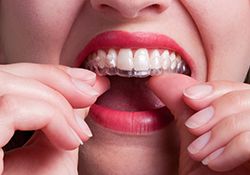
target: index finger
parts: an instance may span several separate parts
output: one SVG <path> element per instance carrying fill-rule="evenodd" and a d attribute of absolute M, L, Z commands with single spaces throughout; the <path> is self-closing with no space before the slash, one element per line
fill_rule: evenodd
<path fill-rule="evenodd" d="M 18 64 L 0 65 L 0 71 L 6 72 L 20 77 L 32 79 L 39 81 L 44 84 L 62 94 L 73 107 L 85 107 L 90 105 L 94 102 L 96 98 L 89 94 L 90 90 L 97 91 L 93 86 L 96 84 L 96 78 L 95 73 L 83 69 L 77 68 L 75 69 L 64 66 L 54 65 L 47 65 L 28 63 L 16 63 Z M 74 82 L 78 82 L 81 86 L 80 87 L 81 91 L 79 91 L 76 87 Z M 98 92 L 99 95 L 105 91 L 106 89 L 101 92 L 99 90 Z M 103 86 L 106 87 L 108 86 Z"/>

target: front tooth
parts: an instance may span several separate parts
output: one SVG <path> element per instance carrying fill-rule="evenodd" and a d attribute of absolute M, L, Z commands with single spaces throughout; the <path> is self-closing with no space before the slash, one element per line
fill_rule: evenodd
<path fill-rule="evenodd" d="M 116 67 L 117 53 L 115 49 L 110 49 L 108 52 L 107 56 L 106 57 L 106 64 L 109 68 L 113 68 Z"/>
<path fill-rule="evenodd" d="M 153 50 L 150 56 L 150 68 L 153 69 L 160 69 L 161 67 L 161 59 L 160 52 L 157 50 Z"/>
<path fill-rule="evenodd" d="M 130 71 L 133 69 L 133 53 L 131 49 L 120 49 L 120 50 L 117 57 L 117 68 L 121 70 L 125 70 Z"/>
<path fill-rule="evenodd" d="M 139 71 L 144 71 L 149 69 L 150 68 L 149 63 L 149 55 L 147 49 L 139 49 L 135 52 L 134 57 L 134 70 Z"/>
<path fill-rule="evenodd" d="M 162 67 L 165 71 L 166 70 L 169 68 L 171 64 L 169 51 L 167 50 L 166 50 L 162 53 L 161 57 Z"/>
<path fill-rule="evenodd" d="M 170 56 L 171 66 L 170 65 L 171 70 L 174 70 L 177 66 L 176 55 L 173 51 Z"/>
<path fill-rule="evenodd" d="M 97 53 L 97 57 L 100 57 L 98 58 L 99 60 L 98 65 L 100 68 L 104 68 L 105 66 L 106 52 L 102 50 L 98 50 Z"/>

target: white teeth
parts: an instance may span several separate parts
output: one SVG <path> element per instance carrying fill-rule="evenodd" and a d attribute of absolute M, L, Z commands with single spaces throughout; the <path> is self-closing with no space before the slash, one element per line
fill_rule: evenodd
<path fill-rule="evenodd" d="M 138 49 L 134 51 L 132 49 L 126 48 L 121 49 L 118 51 L 111 48 L 106 52 L 100 49 L 96 53 L 92 53 L 88 58 L 86 65 L 89 69 L 95 71 L 101 75 L 116 75 L 128 77 L 145 77 L 151 75 L 158 75 L 164 72 L 175 72 L 179 73 L 190 74 L 190 70 L 182 59 L 180 55 L 179 55 L 174 52 L 170 52 L 167 50 L 160 50 L 156 49 L 150 50 L 143 48 Z"/>
<path fill-rule="evenodd" d="M 161 59 L 160 52 L 159 51 L 155 49 L 155 51 L 154 49 L 150 55 L 150 68 L 153 69 L 160 69 L 161 67 Z"/>
<path fill-rule="evenodd" d="M 98 50 L 97 52 L 97 56 L 98 58 L 96 59 L 101 60 L 98 62 L 98 66 L 101 68 L 104 68 L 105 66 L 106 52 L 102 50 Z"/>
<path fill-rule="evenodd" d="M 170 65 L 171 70 L 174 70 L 176 67 L 177 66 L 176 57 L 175 53 L 174 52 L 170 54 L 171 67 Z"/>
<path fill-rule="evenodd" d="M 115 50 L 116 49 L 110 49 L 108 52 L 106 59 L 106 63 L 104 64 L 106 64 L 108 68 L 112 68 L 116 67 L 117 54 Z"/>
<path fill-rule="evenodd" d="M 176 56 L 174 52 L 173 51 L 170 55 L 170 61 L 173 62 L 176 58 Z"/>
<path fill-rule="evenodd" d="M 148 52 L 147 49 L 139 49 L 135 52 L 133 61 L 134 63 L 134 70 L 137 71 L 143 71 L 148 70 L 150 69 L 149 58 Z"/>
<path fill-rule="evenodd" d="M 132 70 L 134 66 L 133 61 L 133 53 L 131 49 L 120 49 L 120 50 L 117 57 L 117 68 L 121 70 L 125 70 L 129 71 Z"/>
<path fill-rule="evenodd" d="M 166 50 L 162 53 L 161 58 L 162 63 L 162 67 L 164 70 L 168 70 L 171 64 L 170 58 L 170 54 L 169 51 Z"/>

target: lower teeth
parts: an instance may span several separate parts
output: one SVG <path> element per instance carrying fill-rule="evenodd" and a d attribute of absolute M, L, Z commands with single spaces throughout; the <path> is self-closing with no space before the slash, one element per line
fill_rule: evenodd
<path fill-rule="evenodd" d="M 121 70 L 117 68 L 109 68 L 105 67 L 101 68 L 99 66 L 95 66 L 87 63 L 87 64 L 85 67 L 90 70 L 97 73 L 98 75 L 103 76 L 109 75 L 110 76 L 132 77 L 140 78 L 144 78 L 150 76 L 154 76 L 161 75 L 164 73 L 178 73 L 188 75 L 192 74 L 189 68 L 185 63 L 181 62 L 175 66 L 171 68 L 170 66 L 168 69 L 159 68 L 161 69 L 153 69 L 140 71 L 134 70 L 134 69 L 130 71 L 128 70 Z"/>

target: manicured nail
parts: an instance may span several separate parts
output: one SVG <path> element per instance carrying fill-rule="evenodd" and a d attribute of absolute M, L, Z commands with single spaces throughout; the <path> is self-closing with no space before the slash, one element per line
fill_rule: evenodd
<path fill-rule="evenodd" d="M 210 107 L 208 107 L 196 113 L 188 119 L 185 123 L 185 124 L 188 128 L 192 128 L 192 129 L 200 127 L 204 125 L 210 121 L 214 115 L 214 109 L 211 105 Z"/>
<path fill-rule="evenodd" d="M 203 85 L 195 85 L 184 90 L 183 94 L 187 97 L 191 99 L 198 100 L 204 98 L 212 93 L 213 89 L 213 87 L 209 85 L 205 84 L 201 84 Z"/>
<path fill-rule="evenodd" d="M 208 165 L 209 162 L 216 159 L 217 158 L 224 152 L 225 148 L 224 146 L 223 148 L 221 148 L 216 151 L 212 153 L 207 157 L 203 160 L 202 161 L 203 166 L 204 165 Z"/>
<path fill-rule="evenodd" d="M 100 93 L 96 91 L 93 87 L 86 83 L 84 83 L 84 82 L 77 79 L 72 79 L 73 84 L 82 92 L 86 94 L 88 94 L 92 96 L 99 96 L 100 94 Z"/>
<path fill-rule="evenodd" d="M 72 78 L 77 79 L 84 81 L 92 80 L 96 79 L 96 75 L 95 73 L 85 69 L 79 68 L 69 68 L 68 67 L 67 72 Z"/>
<path fill-rule="evenodd" d="M 191 154 L 195 154 L 197 153 L 205 147 L 209 141 L 211 136 L 211 132 L 212 131 L 208 132 L 201 136 L 193 142 L 188 146 L 188 150 Z"/>
<path fill-rule="evenodd" d="M 93 135 L 90 129 L 85 121 L 78 115 L 76 115 L 76 120 L 78 124 L 82 130 L 86 135 L 86 136 L 90 137 L 94 136 Z"/>
<path fill-rule="evenodd" d="M 80 143 L 78 144 L 83 145 L 83 141 L 81 139 L 71 127 L 71 131 L 73 132 L 71 132 L 73 136 L 74 138 L 75 136 L 75 139 Z"/>

